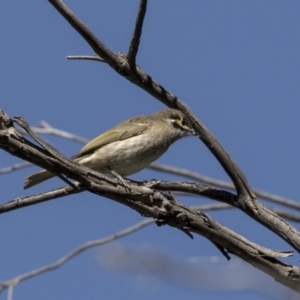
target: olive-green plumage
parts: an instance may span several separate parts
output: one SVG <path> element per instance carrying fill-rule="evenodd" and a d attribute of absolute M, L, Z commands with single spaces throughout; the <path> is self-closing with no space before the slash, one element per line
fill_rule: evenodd
<path fill-rule="evenodd" d="M 160 157 L 168 148 L 171 144 L 182 137 L 195 134 L 189 121 L 182 112 L 174 109 L 166 109 L 149 116 L 139 116 L 131 118 L 119 124 L 113 128 L 101 134 L 92 140 L 83 147 L 80 152 L 71 158 L 75 161 L 101 173 L 109 173 L 111 169 L 120 175 L 125 176 L 133 174 L 138 172 Z M 55 176 L 47 170 L 44 170 L 29 176 L 25 179 L 24 189 L 26 189 Z"/>

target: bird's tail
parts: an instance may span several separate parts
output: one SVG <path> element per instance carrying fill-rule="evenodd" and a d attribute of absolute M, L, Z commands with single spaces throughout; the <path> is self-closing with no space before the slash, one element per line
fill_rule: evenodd
<path fill-rule="evenodd" d="M 27 189 L 33 186 L 51 178 L 55 176 L 50 172 L 46 170 L 42 170 L 42 171 L 35 173 L 29 176 L 25 179 L 24 185 L 24 189 Z"/>

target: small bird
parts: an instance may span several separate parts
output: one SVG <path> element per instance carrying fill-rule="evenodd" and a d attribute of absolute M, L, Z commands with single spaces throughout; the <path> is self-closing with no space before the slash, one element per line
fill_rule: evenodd
<path fill-rule="evenodd" d="M 175 141 L 183 137 L 196 134 L 190 122 L 182 112 L 175 109 L 167 109 L 157 112 L 153 115 L 133 117 L 119 124 L 113 128 L 101 134 L 89 142 L 77 154 L 70 158 L 78 163 L 104 174 L 112 173 L 122 176 L 130 175 L 138 172 L 160 157 Z M 46 170 L 42 170 L 27 177 L 24 184 L 24 190 L 31 187 L 55 176 L 55 175 Z"/>

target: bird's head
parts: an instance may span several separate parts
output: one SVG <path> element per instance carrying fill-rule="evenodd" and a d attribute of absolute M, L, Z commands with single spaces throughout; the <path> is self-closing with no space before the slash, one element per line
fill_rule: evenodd
<path fill-rule="evenodd" d="M 190 135 L 196 135 L 196 133 L 187 117 L 181 111 L 174 109 L 167 109 L 158 112 L 154 115 L 159 119 L 160 119 L 164 121 L 164 123 L 167 123 L 169 127 L 176 136 L 176 138 L 178 138 Z"/>

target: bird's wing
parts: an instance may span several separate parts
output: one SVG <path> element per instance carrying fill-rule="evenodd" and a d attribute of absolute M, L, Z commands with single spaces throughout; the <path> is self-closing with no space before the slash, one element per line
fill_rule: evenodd
<path fill-rule="evenodd" d="M 71 159 L 75 159 L 86 155 L 91 153 L 96 150 L 106 145 L 114 142 L 119 141 L 125 140 L 135 136 L 141 135 L 144 131 L 148 129 L 150 125 L 148 124 L 136 123 L 135 126 L 131 126 L 134 124 L 128 124 L 124 123 L 119 125 L 114 128 L 103 133 L 92 140 L 88 143 L 81 149 L 79 153 L 71 157 Z M 118 129 L 120 125 L 122 125 L 122 129 Z"/>

